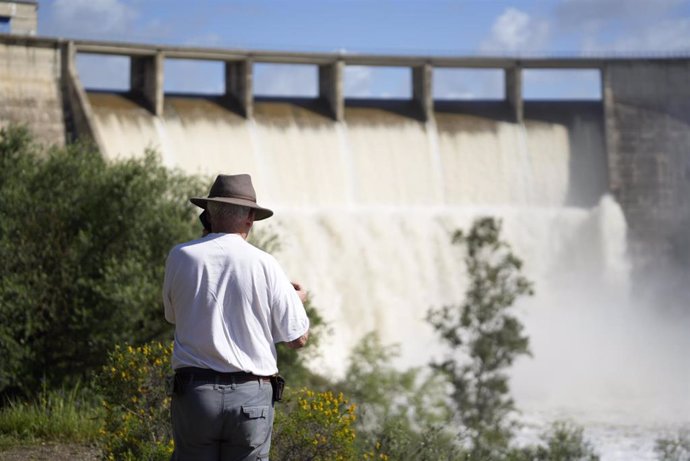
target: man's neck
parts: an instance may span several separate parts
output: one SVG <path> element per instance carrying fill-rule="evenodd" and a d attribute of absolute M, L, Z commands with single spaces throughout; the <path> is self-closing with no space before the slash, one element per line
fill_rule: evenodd
<path fill-rule="evenodd" d="M 225 229 L 221 229 L 217 230 L 214 230 L 213 233 L 233 234 L 241 236 L 244 240 L 247 240 L 249 234 L 249 230 Z"/>

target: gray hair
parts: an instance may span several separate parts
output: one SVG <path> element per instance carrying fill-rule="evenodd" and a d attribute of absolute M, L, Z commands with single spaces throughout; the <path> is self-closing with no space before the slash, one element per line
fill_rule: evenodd
<path fill-rule="evenodd" d="M 247 218 L 250 211 L 249 207 L 225 203 L 209 201 L 207 204 L 207 208 L 211 218 L 211 222 L 228 222 L 237 223 Z"/>

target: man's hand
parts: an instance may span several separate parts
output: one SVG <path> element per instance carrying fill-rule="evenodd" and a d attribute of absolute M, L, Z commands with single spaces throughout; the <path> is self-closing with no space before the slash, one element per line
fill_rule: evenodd
<path fill-rule="evenodd" d="M 307 293 L 303 286 L 300 284 L 296 282 L 291 282 L 294 289 L 296 290 L 299 297 L 302 302 L 302 303 L 306 302 L 307 297 Z"/>

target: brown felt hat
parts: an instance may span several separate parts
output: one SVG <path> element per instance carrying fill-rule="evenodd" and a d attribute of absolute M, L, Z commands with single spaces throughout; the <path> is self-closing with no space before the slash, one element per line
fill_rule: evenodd
<path fill-rule="evenodd" d="M 191 203 L 206 210 L 207 202 L 214 202 L 231 204 L 249 207 L 255 210 L 255 221 L 266 219 L 273 215 L 273 211 L 259 206 L 256 202 L 256 194 L 249 174 L 239 174 L 237 175 L 218 175 L 211 188 L 208 197 L 196 197 L 190 198 Z"/>

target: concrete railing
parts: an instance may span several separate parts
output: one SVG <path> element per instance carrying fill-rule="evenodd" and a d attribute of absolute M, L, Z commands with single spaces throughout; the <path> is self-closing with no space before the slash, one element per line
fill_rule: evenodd
<path fill-rule="evenodd" d="M 345 99 L 343 90 L 344 66 L 385 66 L 410 68 L 412 77 L 412 99 L 420 111 L 424 120 L 433 118 L 432 74 L 434 68 L 504 69 L 506 102 L 515 121 L 520 123 L 523 119 L 522 70 L 527 68 L 564 69 L 602 69 L 605 60 L 577 58 L 549 59 L 540 58 L 528 59 L 517 59 L 497 57 L 431 57 L 359 55 L 339 53 L 296 53 L 284 52 L 229 50 L 206 48 L 192 48 L 84 41 L 75 41 L 76 52 L 80 53 L 126 56 L 131 59 L 130 89 L 144 101 L 153 114 L 161 115 L 163 107 L 163 64 L 165 58 L 220 61 L 225 63 L 225 95 L 239 105 L 242 114 L 250 119 L 253 114 L 253 63 L 291 64 L 318 65 L 318 97 L 328 105 L 328 111 L 335 120 L 342 120 L 344 116 Z"/>
<path fill-rule="evenodd" d="M 130 89 L 154 115 L 162 115 L 164 105 L 164 74 L 163 67 L 165 58 L 224 62 L 225 96 L 236 104 L 244 117 L 251 118 L 254 112 L 253 75 L 253 63 L 302 64 L 318 66 L 318 97 L 327 105 L 328 111 L 335 120 L 342 120 L 345 112 L 345 103 L 343 79 L 345 66 L 386 66 L 411 68 L 412 100 L 419 110 L 424 120 L 432 119 L 434 107 L 432 84 L 433 68 L 499 69 L 504 71 L 505 102 L 514 121 L 521 122 L 524 114 L 522 75 L 523 69 L 605 69 L 609 61 L 634 61 L 639 59 L 631 58 L 521 58 L 468 56 L 460 57 L 360 55 L 341 53 L 305 53 L 235 50 L 153 45 L 77 40 L 71 41 L 53 38 L 0 35 L 0 43 L 20 43 L 31 46 L 46 46 L 72 50 L 63 62 L 75 69 L 74 56 L 79 53 L 124 56 L 130 59 Z"/>

